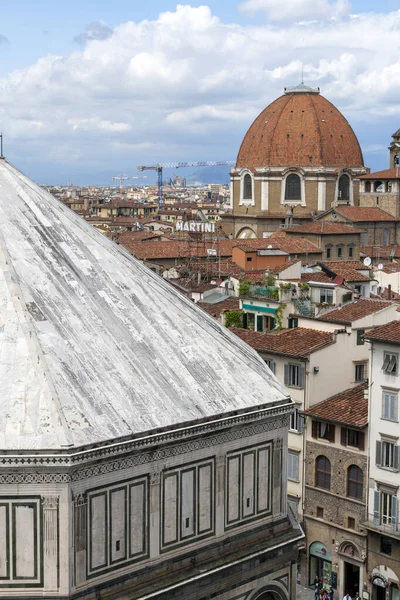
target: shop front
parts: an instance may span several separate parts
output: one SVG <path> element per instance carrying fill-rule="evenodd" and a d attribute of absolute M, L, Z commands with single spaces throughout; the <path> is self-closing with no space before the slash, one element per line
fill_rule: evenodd
<path fill-rule="evenodd" d="M 330 550 L 325 545 L 320 542 L 315 542 L 310 545 L 309 552 L 309 585 L 313 586 L 317 575 L 320 582 L 321 581 L 324 588 L 328 589 L 331 587 L 332 579 L 332 559 Z"/>
<path fill-rule="evenodd" d="M 378 565 L 373 569 L 371 574 L 372 590 L 372 600 L 399 600 L 399 579 L 392 569 L 384 565 Z"/>

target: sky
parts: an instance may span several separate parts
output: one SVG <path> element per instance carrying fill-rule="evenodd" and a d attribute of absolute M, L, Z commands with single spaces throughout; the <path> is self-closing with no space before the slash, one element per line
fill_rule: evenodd
<path fill-rule="evenodd" d="M 3 133 L 5 156 L 19 168 L 38 181 L 51 183 L 108 184 L 112 175 L 122 172 L 137 176 L 136 165 L 162 162 L 204 160 L 235 160 L 242 139 L 255 117 L 288 86 L 299 84 L 303 68 L 305 84 L 321 87 L 321 93 L 340 109 L 352 125 L 362 147 L 366 166 L 376 170 L 388 167 L 388 147 L 392 133 L 400 127 L 400 0 L 250 0 L 206 0 L 202 3 L 180 4 L 166 0 L 92 0 L 60 2 L 45 0 L 16 0 L 1 5 L 0 36 L 0 129 Z M 150 172 L 144 183 L 151 183 L 155 176 Z"/>

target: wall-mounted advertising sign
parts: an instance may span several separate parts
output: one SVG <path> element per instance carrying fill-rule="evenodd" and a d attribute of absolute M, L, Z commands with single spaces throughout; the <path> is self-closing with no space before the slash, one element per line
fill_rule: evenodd
<path fill-rule="evenodd" d="M 215 223 L 199 221 L 176 221 L 175 228 L 176 231 L 194 232 L 207 233 L 215 233 Z"/>

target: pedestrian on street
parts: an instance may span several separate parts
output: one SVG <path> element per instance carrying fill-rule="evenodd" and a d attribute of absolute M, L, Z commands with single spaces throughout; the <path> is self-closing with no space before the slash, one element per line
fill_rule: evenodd
<path fill-rule="evenodd" d="M 347 591 L 343 599 L 344 600 L 352 600 L 352 599 L 348 592 Z"/>

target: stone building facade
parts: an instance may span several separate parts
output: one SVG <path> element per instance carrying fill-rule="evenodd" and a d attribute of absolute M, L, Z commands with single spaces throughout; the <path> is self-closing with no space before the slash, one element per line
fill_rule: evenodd
<path fill-rule="evenodd" d="M 316 575 L 323 580 L 323 586 L 328 589 L 333 588 L 335 598 L 341 598 L 348 592 L 353 598 L 357 592 L 363 593 L 366 578 L 367 532 L 364 525 L 367 495 L 367 462 L 368 444 L 367 440 L 368 406 L 365 383 L 329 398 L 306 411 L 307 418 L 304 517 L 307 540 L 307 553 L 304 557 L 302 575 L 312 585 Z"/>
<path fill-rule="evenodd" d="M 286 504 L 287 433 L 293 402 L 258 355 L 164 281 L 11 166 L 4 158 L 0 160 L 0 423 L 0 598 L 96 599 L 169 600 L 173 598 L 231 600 L 288 600 L 294 596 L 297 547 L 304 537 Z"/>
<path fill-rule="evenodd" d="M 231 214 L 223 216 L 221 223 L 225 232 L 233 237 L 251 238 L 260 237 L 283 226 L 288 206 L 293 209 L 293 224 L 309 221 L 318 213 L 338 204 L 358 205 L 359 199 L 359 176 L 365 172 L 361 150 L 355 134 L 344 117 L 330 102 L 320 95 L 320 91 L 301 84 L 292 88 L 286 88 L 283 95 L 269 105 L 256 119 L 247 132 L 239 150 L 236 165 L 231 172 Z"/>

